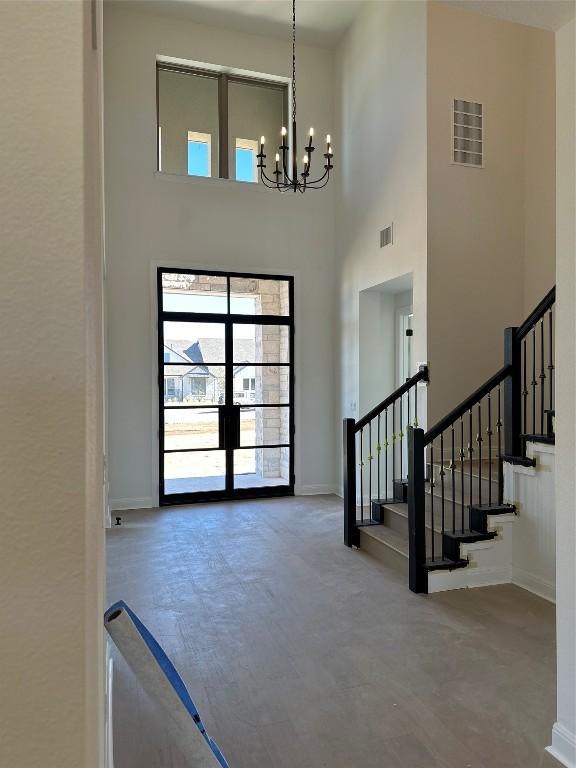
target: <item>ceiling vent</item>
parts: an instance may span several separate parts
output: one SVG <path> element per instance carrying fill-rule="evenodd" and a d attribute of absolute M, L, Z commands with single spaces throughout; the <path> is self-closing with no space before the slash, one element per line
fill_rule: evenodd
<path fill-rule="evenodd" d="M 473 102 L 454 98 L 452 112 L 452 159 L 454 164 L 476 167 L 483 167 L 484 163 L 484 109 L 481 103 Z"/>
<path fill-rule="evenodd" d="M 392 244 L 393 236 L 392 225 L 390 225 L 380 231 L 380 246 L 381 248 L 386 246 Z"/>

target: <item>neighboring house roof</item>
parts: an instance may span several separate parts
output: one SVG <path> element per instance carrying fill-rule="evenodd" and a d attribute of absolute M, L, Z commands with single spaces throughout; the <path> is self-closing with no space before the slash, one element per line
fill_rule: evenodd
<path fill-rule="evenodd" d="M 222 358 L 222 339 L 216 338 L 202 338 L 192 344 L 188 341 L 171 339 L 165 342 L 164 347 L 166 351 L 176 355 L 183 362 L 189 362 L 194 364 L 189 368 L 182 365 L 164 365 L 164 375 L 172 377 L 199 376 L 217 378 L 205 363 L 215 363 Z M 255 345 L 253 339 L 235 339 L 235 354 L 236 362 L 247 361 L 234 367 L 234 377 L 255 359 Z"/>

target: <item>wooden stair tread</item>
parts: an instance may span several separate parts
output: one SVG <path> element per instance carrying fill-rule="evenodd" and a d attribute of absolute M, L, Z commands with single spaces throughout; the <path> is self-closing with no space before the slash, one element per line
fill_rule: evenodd
<path fill-rule="evenodd" d="M 408 558 L 408 542 L 407 538 L 383 524 L 369 525 L 359 526 L 360 533 L 365 535 L 392 549 L 404 557 Z"/>

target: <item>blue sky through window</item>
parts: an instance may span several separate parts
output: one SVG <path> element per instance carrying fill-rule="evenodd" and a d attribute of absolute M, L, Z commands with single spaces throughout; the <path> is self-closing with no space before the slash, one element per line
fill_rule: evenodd
<path fill-rule="evenodd" d="M 188 175 L 210 177 L 209 158 L 209 146 L 207 142 L 192 141 L 188 141 Z"/>
<path fill-rule="evenodd" d="M 243 148 L 236 148 L 236 181 L 251 182 L 256 181 L 255 174 L 254 150 Z"/>

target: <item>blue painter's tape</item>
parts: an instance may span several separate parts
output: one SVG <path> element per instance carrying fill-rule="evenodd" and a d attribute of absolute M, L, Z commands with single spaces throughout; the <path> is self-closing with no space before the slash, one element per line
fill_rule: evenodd
<path fill-rule="evenodd" d="M 146 645 L 184 706 L 190 715 L 192 720 L 204 737 L 222 768 L 229 768 L 228 764 L 217 746 L 208 735 L 202 722 L 198 711 L 183 681 L 168 656 L 152 634 L 140 619 L 124 601 L 118 601 L 109 607 L 104 616 L 105 621 L 114 611 L 123 610 L 129 615 Z"/>

